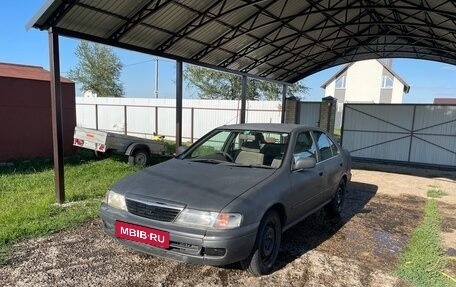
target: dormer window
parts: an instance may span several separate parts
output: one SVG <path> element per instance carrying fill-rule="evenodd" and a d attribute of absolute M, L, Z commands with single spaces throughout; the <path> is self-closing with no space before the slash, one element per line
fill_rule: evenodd
<path fill-rule="evenodd" d="M 381 88 L 388 89 L 394 88 L 393 87 L 393 79 L 389 76 L 387 75 L 383 75 L 385 76 L 382 76 Z"/>
<path fill-rule="evenodd" d="M 340 77 L 336 79 L 335 86 L 336 89 L 345 89 L 346 85 L 346 76 L 344 75 L 345 76 L 340 76 Z"/>

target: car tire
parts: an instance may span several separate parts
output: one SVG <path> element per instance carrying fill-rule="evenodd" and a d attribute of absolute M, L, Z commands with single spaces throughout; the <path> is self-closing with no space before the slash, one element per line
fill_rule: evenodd
<path fill-rule="evenodd" d="M 147 165 L 150 159 L 150 155 L 149 154 L 145 149 L 137 149 L 129 156 L 129 160 L 128 161 L 130 165 L 136 165 L 143 166 L 143 167 Z"/>
<path fill-rule="evenodd" d="M 276 211 L 270 209 L 264 216 L 259 227 L 256 240 L 255 245 L 250 256 L 241 262 L 242 268 L 257 276 L 266 275 L 271 273 L 279 252 L 281 240 L 282 230 L 281 221 Z"/>
<path fill-rule="evenodd" d="M 343 209 L 345 203 L 346 187 L 346 183 L 344 179 L 342 179 L 339 184 L 335 193 L 331 201 L 325 206 L 325 210 L 328 215 L 332 218 L 336 217 L 340 215 Z"/>

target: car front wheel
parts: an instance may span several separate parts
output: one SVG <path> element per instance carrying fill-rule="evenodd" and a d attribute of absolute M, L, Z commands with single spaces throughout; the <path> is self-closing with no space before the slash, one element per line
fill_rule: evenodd
<path fill-rule="evenodd" d="M 257 276 L 270 274 L 272 270 L 277 257 L 280 246 L 282 229 L 280 219 L 276 211 L 270 210 L 265 215 L 262 220 L 258 231 L 255 245 L 250 256 L 241 262 L 242 267 Z"/>

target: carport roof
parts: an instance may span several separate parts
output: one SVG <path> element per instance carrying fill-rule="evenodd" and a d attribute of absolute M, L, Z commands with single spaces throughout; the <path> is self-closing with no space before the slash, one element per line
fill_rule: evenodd
<path fill-rule="evenodd" d="M 311 74 L 330 67 L 363 59 L 400 57 L 424 59 L 456 64 L 456 1 L 444 0 L 338 0 L 264 0 L 260 1 L 238 0 L 138 0 L 134 1 L 114 0 L 109 1 L 71 0 L 49 0 L 28 24 L 28 28 L 52 29 L 54 33 L 84 39 L 209 67 L 282 82 L 293 83 Z"/>

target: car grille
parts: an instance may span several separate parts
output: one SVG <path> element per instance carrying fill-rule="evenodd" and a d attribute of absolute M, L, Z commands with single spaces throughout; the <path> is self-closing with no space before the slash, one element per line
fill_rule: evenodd
<path fill-rule="evenodd" d="M 159 205 L 148 204 L 141 202 L 136 201 L 127 199 L 126 203 L 128 211 L 129 212 L 135 215 L 151 219 L 160 221 L 169 222 L 173 221 L 182 209 L 176 208 L 167 207 Z"/>

